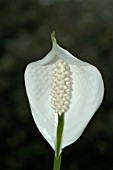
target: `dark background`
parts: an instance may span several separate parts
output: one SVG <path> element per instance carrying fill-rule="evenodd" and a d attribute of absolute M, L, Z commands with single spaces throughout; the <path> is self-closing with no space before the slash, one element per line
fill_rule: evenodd
<path fill-rule="evenodd" d="M 113 24 L 113 0 L 34 0 L 0 0 L 0 111 L 0 170 L 26 170 L 30 169 L 35 170 L 52 170 L 54 153 L 49 145 L 39 132 L 32 118 L 24 86 L 24 72 L 26 65 L 30 62 L 40 59 L 46 55 L 51 48 L 51 44 L 50 35 L 53 30 L 55 30 L 57 39 L 60 45 L 68 50 L 80 59 L 88 62 L 98 67 L 101 72 L 102 73 L 105 85 L 105 94 L 103 102 L 101 106 L 86 129 L 85 132 L 79 140 L 63 150 L 61 170 L 113 170 L 113 109 L 112 105 L 113 99 Z"/>

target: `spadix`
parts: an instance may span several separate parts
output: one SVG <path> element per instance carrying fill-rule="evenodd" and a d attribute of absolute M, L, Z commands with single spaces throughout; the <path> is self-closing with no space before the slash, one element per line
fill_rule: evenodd
<path fill-rule="evenodd" d="M 52 92 L 52 100 L 53 108 L 57 114 L 58 113 L 60 116 L 63 113 L 67 112 L 68 108 L 69 110 L 70 96 L 70 91 L 71 93 L 70 85 L 71 79 L 70 81 L 70 76 L 69 67 L 63 60 L 59 59 L 55 64 L 55 66 L 53 75 Z"/>

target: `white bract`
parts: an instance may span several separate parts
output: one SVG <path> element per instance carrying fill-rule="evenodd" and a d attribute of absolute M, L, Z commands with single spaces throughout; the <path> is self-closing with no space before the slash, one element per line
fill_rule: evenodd
<path fill-rule="evenodd" d="M 97 68 L 90 64 L 79 60 L 71 54 L 66 50 L 62 48 L 57 44 L 56 40 L 53 35 L 52 39 L 53 41 L 53 46 L 51 51 L 41 60 L 28 64 L 28 65 L 25 71 L 25 83 L 27 94 L 29 101 L 31 109 L 32 114 L 35 122 L 39 130 L 55 151 L 56 132 L 58 121 L 58 115 L 65 114 L 64 127 L 62 139 L 61 149 L 77 140 L 80 136 L 84 130 L 90 120 L 100 105 L 102 101 L 104 93 L 104 87 L 102 78 L 100 73 Z"/>

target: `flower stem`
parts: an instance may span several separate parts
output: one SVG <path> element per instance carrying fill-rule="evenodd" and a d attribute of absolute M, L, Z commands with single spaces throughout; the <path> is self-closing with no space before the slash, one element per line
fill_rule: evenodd
<path fill-rule="evenodd" d="M 64 123 L 64 114 L 63 112 L 60 116 L 58 113 L 58 124 L 57 128 L 56 141 L 56 147 L 55 152 L 54 163 L 53 170 L 60 170 L 61 160 L 61 148 L 62 138 Z"/>
<path fill-rule="evenodd" d="M 61 160 L 61 155 L 60 153 L 59 158 L 56 158 L 56 155 L 54 158 L 54 165 L 53 170 L 60 170 Z"/>

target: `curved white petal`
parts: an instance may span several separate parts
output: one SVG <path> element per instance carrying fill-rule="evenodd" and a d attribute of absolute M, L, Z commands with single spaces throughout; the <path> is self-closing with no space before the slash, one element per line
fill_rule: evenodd
<path fill-rule="evenodd" d="M 41 66 L 37 63 L 39 62 L 33 62 L 27 66 L 25 73 L 25 83 L 28 97 L 32 113 L 34 120 L 38 128 L 42 134 L 52 147 L 54 150 L 55 148 L 56 129 L 57 125 L 57 113 L 56 115 L 51 107 L 51 94 L 50 96 L 51 90 L 51 82 L 52 74 L 51 70 L 53 70 L 53 65 L 49 65 Z"/>
<path fill-rule="evenodd" d="M 51 93 L 52 75 L 54 66 L 56 61 L 60 58 L 69 64 L 70 68 L 72 83 L 71 101 L 69 109 L 65 114 L 65 119 L 63 135 L 61 149 L 77 140 L 80 136 L 90 120 L 100 105 L 102 101 L 104 93 L 104 87 L 102 78 L 100 72 L 92 65 L 77 59 L 77 58 L 72 55 L 66 50 L 57 45 L 56 41 L 54 38 L 53 46 L 52 50 L 47 54 L 45 58 L 37 62 L 34 62 L 28 65 L 25 72 L 25 83 L 28 97 L 33 117 L 37 126 L 42 134 L 52 147 L 55 150 L 56 131 L 58 120 L 57 115 L 54 111 L 51 106 Z"/>
<path fill-rule="evenodd" d="M 104 88 L 102 78 L 99 72 L 95 67 L 91 65 L 78 67 L 79 66 L 74 65 L 70 67 L 73 74 L 73 79 L 72 90 L 73 88 L 72 94 L 72 98 L 69 111 L 66 113 L 65 114 L 65 120 L 64 131 L 63 135 L 62 148 L 72 143 L 78 139 L 87 125 L 90 120 L 100 105 L 102 101 L 104 92 Z"/>

